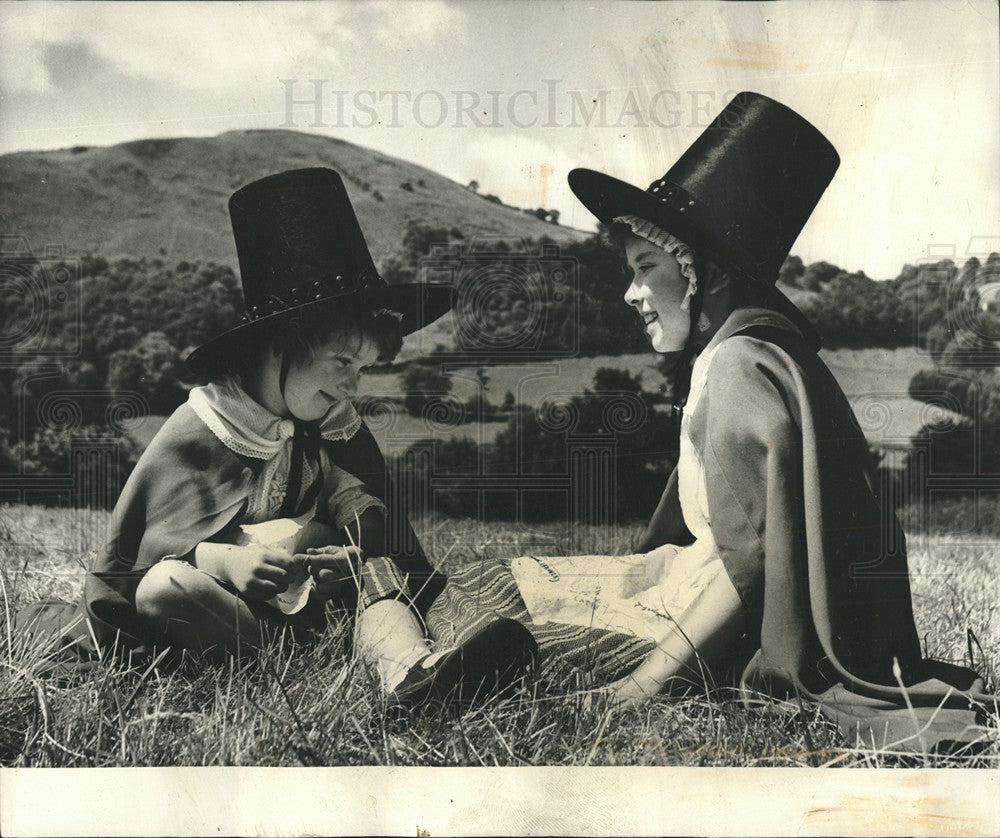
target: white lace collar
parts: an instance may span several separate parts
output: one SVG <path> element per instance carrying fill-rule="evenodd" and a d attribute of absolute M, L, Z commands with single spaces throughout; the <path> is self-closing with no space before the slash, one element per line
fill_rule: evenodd
<path fill-rule="evenodd" d="M 218 439 L 229 449 L 240 455 L 269 460 L 279 453 L 286 443 L 294 434 L 294 422 L 275 415 L 251 398 L 233 378 L 226 379 L 192 389 L 189 394 L 188 404 Z M 321 438 L 333 441 L 350 439 L 360 428 L 361 420 L 352 403 L 345 399 L 333 406 L 320 423 Z"/>

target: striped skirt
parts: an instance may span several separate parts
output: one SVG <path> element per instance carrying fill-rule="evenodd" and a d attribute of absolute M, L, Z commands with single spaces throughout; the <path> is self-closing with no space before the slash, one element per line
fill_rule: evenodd
<path fill-rule="evenodd" d="M 591 688 L 622 677 L 637 667 L 655 645 L 651 641 L 602 629 L 555 623 L 533 624 L 510 570 L 511 559 L 488 559 L 450 572 L 443 592 L 429 608 L 426 617 L 429 633 L 440 647 L 458 645 L 497 617 L 511 618 L 525 625 L 538 643 L 540 655 L 539 679 L 555 689 Z"/>

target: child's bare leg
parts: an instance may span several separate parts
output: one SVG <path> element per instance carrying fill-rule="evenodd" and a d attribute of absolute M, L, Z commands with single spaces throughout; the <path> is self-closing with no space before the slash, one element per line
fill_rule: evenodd
<path fill-rule="evenodd" d="M 366 606 L 358 616 L 356 641 L 358 653 L 378 670 L 385 692 L 390 692 L 403 680 L 410 668 L 430 652 L 430 645 L 417 618 L 410 607 L 403 601 L 395 599 L 384 599 Z"/>
<path fill-rule="evenodd" d="M 257 653 L 263 644 L 261 624 L 244 601 L 221 585 L 214 577 L 185 562 L 166 560 L 152 567 L 141 581 L 136 592 L 137 611 L 162 633 L 170 644 L 222 658 L 226 655 L 244 656 Z"/>

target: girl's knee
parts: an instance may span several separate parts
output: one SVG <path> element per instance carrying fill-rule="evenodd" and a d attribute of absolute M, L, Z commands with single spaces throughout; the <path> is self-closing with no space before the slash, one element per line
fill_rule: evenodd
<path fill-rule="evenodd" d="M 198 587 L 198 576 L 201 572 L 187 563 L 173 560 L 164 560 L 151 567 L 140 582 L 136 591 L 135 600 L 137 612 L 146 618 L 159 621 L 166 620 L 189 607 Z"/>
<path fill-rule="evenodd" d="M 150 568 L 136 589 L 136 610 L 165 643 L 177 647 L 190 649 L 215 656 L 250 653 L 261 645 L 261 631 L 258 621 L 244 603 L 213 576 L 185 562 L 177 560 L 164 560 Z"/>

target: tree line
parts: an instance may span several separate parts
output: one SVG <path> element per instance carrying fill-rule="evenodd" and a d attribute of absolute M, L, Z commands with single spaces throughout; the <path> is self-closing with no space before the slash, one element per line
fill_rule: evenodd
<path fill-rule="evenodd" d="M 936 301 L 939 306 L 922 323 L 927 328 L 926 347 L 932 365 L 913 376 L 909 390 L 912 398 L 947 411 L 925 423 L 911 441 L 913 450 L 907 458 L 906 471 L 915 481 L 936 482 L 943 493 L 961 494 L 975 491 L 976 482 L 1000 478 L 1000 254 L 993 253 L 983 262 L 976 258 L 970 258 L 941 290 Z"/>
<path fill-rule="evenodd" d="M 236 323 L 242 310 L 239 281 L 230 267 L 210 263 L 87 256 L 80 263 L 0 260 L 0 346 L 7 359 L 0 367 L 0 471 L 42 473 L 65 470 L 71 436 L 109 436 L 109 412 L 115 399 L 141 400 L 137 409 L 164 416 L 183 402 L 194 381 L 186 376 L 183 360 L 188 350 Z M 825 262 L 806 265 L 794 255 L 784 263 L 779 281 L 814 324 L 828 347 L 916 346 L 926 351 L 932 364 L 910 383 L 913 398 L 946 407 L 961 421 L 925 425 L 915 439 L 937 470 L 1000 469 L 1000 377 L 997 347 L 1000 256 L 994 254 L 982 262 L 972 258 L 960 267 L 950 260 L 904 267 L 897 278 L 880 282 Z M 469 332 L 485 339 L 476 349 L 484 365 L 507 358 L 503 341 L 531 332 L 531 356 L 604 355 L 649 351 L 635 315 L 620 301 L 627 281 L 619 253 L 599 234 L 566 246 L 547 239 L 481 249 L 460 230 L 410 223 L 398 255 L 385 261 L 382 271 L 389 282 L 436 279 L 436 272 L 467 277 L 472 294 L 456 309 L 456 335 L 469 323 Z M 526 409 L 512 403 L 496 407 L 471 402 L 463 407 L 469 420 L 514 422 L 502 433 L 490 458 L 509 463 L 515 443 L 540 462 L 561 462 L 547 446 L 565 449 L 565 440 L 552 442 Z M 428 404 L 426 393 L 448 391 L 432 359 L 405 367 L 400 406 L 417 416 Z M 642 475 L 658 472 L 666 460 L 643 459 L 619 446 L 618 454 Z M 656 394 L 643 393 L 638 379 L 617 381 L 616 388 L 648 400 L 650 421 L 657 421 Z M 611 390 L 607 373 L 579 398 L 597 403 Z M 439 463 L 464 462 L 461 442 L 442 448 Z M 72 413 L 51 417 L 60 393 L 73 402 Z M 571 405 L 578 415 L 595 420 L 601 409 L 583 403 Z M 125 477 L 137 452 L 127 451 L 115 480 Z"/>

